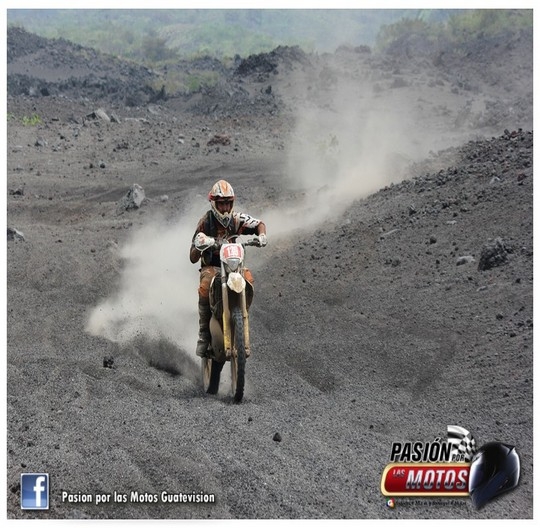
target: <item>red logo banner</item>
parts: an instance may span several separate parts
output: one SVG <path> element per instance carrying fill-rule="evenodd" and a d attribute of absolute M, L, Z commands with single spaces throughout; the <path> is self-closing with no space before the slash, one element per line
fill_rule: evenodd
<path fill-rule="evenodd" d="M 466 463 L 393 463 L 386 466 L 381 481 L 381 490 L 383 495 L 388 496 L 469 496 L 468 487 L 470 464 Z"/>

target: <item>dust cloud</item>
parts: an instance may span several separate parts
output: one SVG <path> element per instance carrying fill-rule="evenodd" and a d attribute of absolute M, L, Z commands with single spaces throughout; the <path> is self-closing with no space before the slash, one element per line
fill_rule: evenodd
<path fill-rule="evenodd" d="M 196 267 L 189 262 L 188 250 L 194 227 L 200 216 L 200 210 L 185 210 L 183 215 L 171 225 L 167 225 L 164 220 L 155 219 L 132 234 L 132 238 L 119 250 L 123 265 L 119 290 L 92 309 L 87 321 L 86 331 L 93 335 L 98 335 L 123 346 L 136 344 L 135 349 L 143 349 L 142 343 L 151 341 L 159 345 L 155 350 L 166 350 L 162 361 L 170 365 L 171 347 L 184 351 L 194 349 L 198 328 L 196 322 L 198 274 Z M 159 356 L 151 359 L 159 367 Z M 165 366 L 165 370 L 173 370 L 171 366 Z"/>
<path fill-rule="evenodd" d="M 316 101 L 307 101 L 297 106 L 296 125 L 294 133 L 288 144 L 285 181 L 287 186 L 299 199 L 280 210 L 265 211 L 264 217 L 269 225 L 269 233 L 273 236 L 285 236 L 292 224 L 310 230 L 323 223 L 336 220 L 356 200 L 364 198 L 390 184 L 399 182 L 409 177 L 411 164 L 425 158 L 431 150 L 441 148 L 445 142 L 440 133 L 424 123 L 416 108 L 416 103 L 397 91 L 380 95 L 367 83 L 358 84 L 344 81 L 337 83 L 333 92 L 326 91 L 324 97 Z"/>

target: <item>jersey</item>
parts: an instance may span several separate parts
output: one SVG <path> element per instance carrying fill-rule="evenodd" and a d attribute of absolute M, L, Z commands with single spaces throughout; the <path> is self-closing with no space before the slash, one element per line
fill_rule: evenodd
<path fill-rule="evenodd" d="M 245 213 L 239 213 L 233 211 L 231 221 L 227 228 L 217 221 L 211 209 L 198 222 L 191 244 L 192 248 L 194 247 L 194 240 L 197 233 L 201 232 L 216 239 L 227 238 L 233 235 L 242 235 L 240 234 L 252 235 L 257 234 L 258 227 L 261 222 L 261 220 L 252 217 Z M 201 253 L 202 266 L 220 266 L 219 249 L 212 249 L 210 248 Z"/>

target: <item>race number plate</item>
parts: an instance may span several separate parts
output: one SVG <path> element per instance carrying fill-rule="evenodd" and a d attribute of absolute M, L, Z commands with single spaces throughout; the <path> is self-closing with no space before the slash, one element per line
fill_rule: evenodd
<path fill-rule="evenodd" d="M 238 244 L 227 244 L 222 247 L 222 259 L 226 260 L 231 258 L 243 260 L 244 255 L 244 251 L 242 245 Z"/>

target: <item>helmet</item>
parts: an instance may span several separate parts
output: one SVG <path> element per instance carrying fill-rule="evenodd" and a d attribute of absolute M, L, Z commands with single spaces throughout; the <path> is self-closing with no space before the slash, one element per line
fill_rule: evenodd
<path fill-rule="evenodd" d="M 502 493 L 510 490 L 516 487 L 518 483 L 520 471 L 520 464 L 519 457 L 514 446 L 509 445 L 497 442 L 490 442 L 481 447 L 475 454 L 471 463 L 469 479 L 469 493 L 475 507 L 479 509 L 493 498 Z"/>
<path fill-rule="evenodd" d="M 225 227 L 229 226 L 232 216 L 232 207 L 230 212 L 221 213 L 216 206 L 216 200 L 230 200 L 233 204 L 235 196 L 233 188 L 226 180 L 220 180 L 215 183 L 209 193 L 208 198 L 211 204 L 212 211 L 216 219 Z"/>

